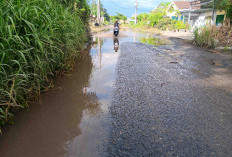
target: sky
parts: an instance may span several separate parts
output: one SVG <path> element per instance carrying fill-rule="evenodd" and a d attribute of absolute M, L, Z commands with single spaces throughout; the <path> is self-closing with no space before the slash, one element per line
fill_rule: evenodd
<path fill-rule="evenodd" d="M 135 15 L 135 4 L 136 0 L 101 0 L 102 5 L 103 3 L 104 8 L 106 8 L 108 12 L 111 16 L 114 15 L 116 15 L 116 12 L 122 13 L 128 17 L 131 17 L 134 13 Z M 138 14 L 145 12 L 148 12 L 152 10 L 158 6 L 161 2 L 168 2 L 172 0 L 138 0 Z"/>

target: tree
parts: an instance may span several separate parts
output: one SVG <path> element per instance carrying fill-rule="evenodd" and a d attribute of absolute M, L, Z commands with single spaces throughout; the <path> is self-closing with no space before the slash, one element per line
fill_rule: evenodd
<path fill-rule="evenodd" d="M 118 12 L 115 13 L 118 15 L 112 16 L 111 15 L 111 19 L 113 22 L 117 20 L 121 20 L 126 21 L 127 20 L 127 16 L 124 15 Z"/>
<path fill-rule="evenodd" d="M 223 0 L 220 2 L 220 6 L 218 6 L 222 9 L 226 10 L 226 14 L 227 18 L 229 18 L 231 21 L 232 23 L 232 0 Z"/>
<path fill-rule="evenodd" d="M 215 3 L 215 5 L 216 9 L 220 9 L 225 10 L 227 15 L 226 16 L 232 20 L 232 0 L 215 0 L 216 5 Z M 202 5 L 201 7 L 202 9 L 209 8 L 213 8 L 213 3 L 210 3 L 206 5 Z M 208 2 L 210 1 L 208 0 L 201 0 L 201 3 Z"/>
<path fill-rule="evenodd" d="M 156 25 L 159 21 L 160 20 L 164 17 L 165 14 L 162 12 L 152 12 L 154 13 L 150 13 L 148 18 L 150 22 L 151 27 L 152 26 Z"/>
<path fill-rule="evenodd" d="M 147 13 L 143 13 L 137 16 L 138 22 L 145 21 L 147 20 L 149 15 Z"/>
<path fill-rule="evenodd" d="M 124 15 L 118 12 L 116 12 L 118 17 L 119 17 L 120 20 L 125 20 L 123 21 L 127 20 L 127 17 Z"/>
<path fill-rule="evenodd" d="M 109 22 L 110 20 L 110 16 L 105 8 L 103 8 L 103 10 L 101 14 L 105 19 L 105 20 Z"/>
<path fill-rule="evenodd" d="M 231 6 L 232 2 L 232 0 L 215 0 L 216 5 L 215 3 L 216 10 L 217 9 L 222 9 L 226 10 L 227 8 Z M 209 3 L 201 6 L 201 8 L 212 8 L 213 6 L 213 2 L 211 3 Z M 200 0 L 201 3 L 209 2 L 212 0 Z"/>
<path fill-rule="evenodd" d="M 161 12 L 165 14 L 166 14 L 168 8 L 171 3 L 172 2 L 163 2 L 159 4 L 157 8 L 156 10 L 155 8 L 155 12 Z"/>
<path fill-rule="evenodd" d="M 105 20 L 109 22 L 110 21 L 110 17 L 108 13 L 107 9 L 104 8 L 102 4 L 100 4 L 101 16 L 105 18 Z M 96 18 L 97 16 L 97 4 L 95 3 L 96 4 L 92 3 L 90 6 L 92 16 L 93 15 L 95 15 Z"/>

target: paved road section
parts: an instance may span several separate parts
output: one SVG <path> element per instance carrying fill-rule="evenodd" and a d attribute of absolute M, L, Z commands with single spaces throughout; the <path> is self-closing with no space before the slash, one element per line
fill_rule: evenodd
<path fill-rule="evenodd" d="M 214 73 L 209 72 L 219 70 L 224 68 L 213 65 L 208 68 L 208 74 L 202 65 L 199 70 L 194 69 L 194 61 L 189 62 L 190 58 L 182 55 L 174 56 L 169 52 L 175 52 L 177 47 L 175 45 L 154 47 L 145 44 L 128 42 L 121 44 L 121 52 L 118 63 L 116 72 L 117 74 L 113 102 L 110 111 L 111 114 L 109 144 L 107 148 L 108 156 L 138 157 L 141 156 L 165 156 L 192 157 L 211 156 L 230 157 L 232 154 L 232 97 L 231 87 L 224 87 L 225 84 L 218 84 L 213 81 Z M 194 54 L 189 52 L 192 56 L 192 60 L 196 59 L 198 54 Z M 210 58 L 209 53 L 204 52 L 202 57 L 198 57 L 200 61 L 204 57 L 204 53 Z M 187 49 L 183 50 L 186 54 Z"/>

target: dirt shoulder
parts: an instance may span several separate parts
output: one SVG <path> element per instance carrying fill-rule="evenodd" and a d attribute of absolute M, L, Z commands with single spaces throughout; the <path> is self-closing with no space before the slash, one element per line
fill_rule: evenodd
<path fill-rule="evenodd" d="M 149 33 L 158 35 L 162 36 L 167 37 L 177 38 L 191 41 L 192 39 L 193 41 L 193 33 L 189 31 L 185 32 L 183 31 L 178 32 L 170 31 L 162 31 L 156 28 L 149 27 L 143 26 L 145 27 L 134 28 L 129 25 L 123 25 L 124 28 L 130 28 L 135 31 L 139 31 Z"/>
<path fill-rule="evenodd" d="M 100 32 L 106 31 L 112 28 L 113 27 L 109 25 L 107 26 L 100 26 L 102 27 L 96 26 L 90 26 L 91 34 L 94 34 Z"/>
<path fill-rule="evenodd" d="M 177 38 L 191 41 L 193 40 L 193 33 L 191 32 L 180 32 L 166 31 L 161 31 L 161 33 L 160 33 L 162 36 L 169 37 Z"/>

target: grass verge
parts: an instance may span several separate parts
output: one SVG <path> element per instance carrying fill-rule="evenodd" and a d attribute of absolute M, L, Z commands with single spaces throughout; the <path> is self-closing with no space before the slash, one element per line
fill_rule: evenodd
<path fill-rule="evenodd" d="M 200 28 L 195 29 L 194 32 L 194 43 L 199 46 L 204 47 L 211 48 L 213 49 L 217 47 L 232 47 L 232 27 L 230 26 L 223 26 L 219 27 L 208 25 L 205 26 Z"/>
<path fill-rule="evenodd" d="M 89 9 L 86 0 L 72 0 L 68 1 L 52 0 L 16 0 L 2 0 L 0 3 L 0 133 L 3 126 L 11 122 L 13 115 L 18 109 L 28 107 L 31 99 L 32 98 L 40 95 L 41 91 L 49 87 L 49 81 L 54 77 L 64 71 L 70 69 L 74 60 L 79 55 L 78 50 L 82 49 L 83 45 L 88 39 L 88 28 L 87 23 L 89 15 Z"/>
<path fill-rule="evenodd" d="M 162 33 L 160 32 L 162 31 L 157 28 L 152 27 L 145 25 L 135 25 L 123 24 L 122 23 L 121 28 L 125 27 L 126 28 L 130 28 L 135 31 L 145 32 L 146 33 L 158 34 Z"/>

